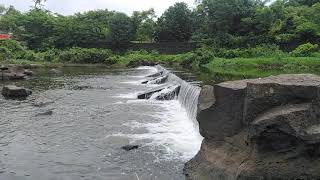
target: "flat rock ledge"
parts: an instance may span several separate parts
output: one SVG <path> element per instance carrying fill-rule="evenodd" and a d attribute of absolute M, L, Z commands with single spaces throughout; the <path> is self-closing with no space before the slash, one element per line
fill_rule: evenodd
<path fill-rule="evenodd" d="M 200 127 L 200 132 L 204 139 L 199 153 L 185 165 L 184 172 L 188 180 L 290 180 L 294 179 L 305 180 L 320 179 L 320 76 L 308 74 L 277 75 L 265 78 L 225 82 L 212 86 L 204 86 L 199 96 L 198 111 L 197 119 Z"/>

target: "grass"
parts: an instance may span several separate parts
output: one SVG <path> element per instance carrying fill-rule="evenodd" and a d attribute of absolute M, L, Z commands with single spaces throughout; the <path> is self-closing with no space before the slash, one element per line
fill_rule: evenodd
<path fill-rule="evenodd" d="M 272 75 L 284 74 L 301 73 L 309 73 L 320 74 L 320 57 L 276 57 L 266 58 L 260 57 L 262 58 L 246 58 L 224 59 L 220 59 L 222 58 L 212 60 L 212 61 L 204 66 L 213 73 L 218 74 L 225 74 L 237 76 L 250 77 L 264 77 Z"/>

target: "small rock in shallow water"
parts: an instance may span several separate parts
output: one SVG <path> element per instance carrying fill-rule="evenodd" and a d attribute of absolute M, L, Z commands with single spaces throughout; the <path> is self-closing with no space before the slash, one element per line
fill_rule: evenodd
<path fill-rule="evenodd" d="M 49 74 L 56 75 L 61 75 L 62 73 L 62 71 L 57 69 L 51 69 L 50 71 L 49 69 Z"/>
<path fill-rule="evenodd" d="M 13 85 L 9 85 L 4 87 L 3 87 L 2 91 L 2 95 L 6 98 L 13 99 L 24 99 L 33 93 L 31 92 L 33 91 L 20 87 L 18 87 Z"/>
<path fill-rule="evenodd" d="M 53 111 L 51 110 L 47 110 L 49 111 L 42 112 L 37 114 L 36 116 L 49 116 L 53 114 Z"/>
<path fill-rule="evenodd" d="M 34 75 L 33 71 L 29 70 L 24 70 L 24 73 L 22 73 L 28 76 L 30 76 Z"/>
<path fill-rule="evenodd" d="M 120 148 L 127 151 L 130 151 L 135 149 L 138 149 L 139 147 L 139 145 L 127 145 Z"/>

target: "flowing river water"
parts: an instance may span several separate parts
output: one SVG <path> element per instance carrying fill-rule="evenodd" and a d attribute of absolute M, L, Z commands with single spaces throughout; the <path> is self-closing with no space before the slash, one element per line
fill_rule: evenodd
<path fill-rule="evenodd" d="M 140 92 L 159 86 L 154 84 L 141 84 L 147 76 L 156 72 L 158 68 L 150 67 L 143 67 L 132 69 L 110 69 L 94 67 L 71 67 L 62 69 L 63 75 L 51 75 L 47 73 L 49 69 L 38 69 L 35 76 L 25 81 L 11 82 L 2 82 L 2 84 L 15 84 L 33 89 L 33 95 L 24 101 L 6 100 L 0 96 L 0 180 L 128 180 L 138 179 L 143 180 L 174 180 L 185 179 L 182 170 L 185 162 L 194 156 L 199 149 L 202 139 L 194 122 L 195 106 L 199 88 L 190 85 L 198 82 L 188 83 L 178 79 L 173 75 L 169 75 L 169 81 L 182 84 L 179 97 L 174 100 L 167 101 L 147 100 L 138 100 L 136 96 Z M 128 144 L 139 145 L 138 149 L 130 151 L 121 150 L 121 147 Z"/>

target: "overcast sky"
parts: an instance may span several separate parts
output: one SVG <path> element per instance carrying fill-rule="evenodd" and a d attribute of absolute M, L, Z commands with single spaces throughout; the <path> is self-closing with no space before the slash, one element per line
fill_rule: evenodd
<path fill-rule="evenodd" d="M 183 1 L 187 3 L 191 7 L 193 7 L 195 0 L 47 0 L 45 7 L 47 9 L 54 12 L 66 15 L 70 15 L 76 12 L 80 12 L 97 9 L 103 9 L 114 10 L 127 13 L 129 15 L 131 15 L 132 11 L 142 10 L 146 10 L 151 8 L 155 9 L 157 15 L 161 15 L 168 7 L 172 5 L 176 2 L 180 2 Z M 31 0 L 0 0 L 0 4 L 4 4 L 6 6 L 13 5 L 16 9 L 24 11 L 28 10 L 33 4 Z"/>

